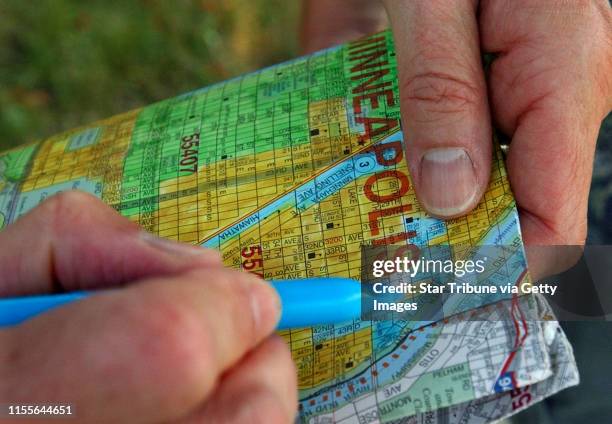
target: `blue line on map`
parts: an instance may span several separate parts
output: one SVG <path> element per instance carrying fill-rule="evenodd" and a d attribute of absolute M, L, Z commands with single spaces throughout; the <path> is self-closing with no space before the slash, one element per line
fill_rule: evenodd
<path fill-rule="evenodd" d="M 325 199 L 356 179 L 365 175 L 371 175 L 384 170 L 385 166 L 378 164 L 374 153 L 370 152 L 356 155 L 337 164 L 313 179 L 308 181 L 289 192 L 260 210 L 246 216 L 239 222 L 203 243 L 203 247 L 220 249 L 221 244 L 228 241 L 279 211 L 284 207 L 292 207 L 301 212 Z M 379 143 L 384 144 L 401 140 L 401 133 L 397 132 Z"/>

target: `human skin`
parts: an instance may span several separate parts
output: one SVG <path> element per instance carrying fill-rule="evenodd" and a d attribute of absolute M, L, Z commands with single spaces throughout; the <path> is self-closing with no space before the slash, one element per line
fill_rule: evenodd
<path fill-rule="evenodd" d="M 0 405 L 56 404 L 73 406 L 77 422 L 127 422 L 132 423 L 189 422 L 234 423 L 255 422 L 288 423 L 294 421 L 297 405 L 296 373 L 289 349 L 281 338 L 272 335 L 280 313 L 279 299 L 271 286 L 255 276 L 223 267 L 218 252 L 163 240 L 142 232 L 138 227 L 92 196 L 77 192 L 67 192 L 50 198 L 0 233 L 0 297 L 5 297 L 79 290 L 113 289 L 51 311 L 17 326 L 0 330 Z M 14 422 L 28 422 L 21 417 Z"/>
<path fill-rule="evenodd" d="M 402 122 L 406 140 L 407 160 L 418 199 L 430 214 L 444 219 L 465 215 L 478 204 L 487 186 L 491 164 L 492 123 L 511 139 L 506 162 L 510 182 L 518 207 L 523 238 L 528 250 L 531 273 L 537 277 L 557 271 L 559 249 L 529 249 L 529 246 L 584 245 L 587 227 L 587 207 L 596 139 L 602 121 L 612 108 L 612 13 L 608 0 L 575 0 L 563 2 L 555 0 L 359 0 L 310 0 L 304 2 L 302 43 L 306 53 L 383 29 L 390 21 L 397 52 Z M 486 80 L 480 59 L 485 52 L 497 55 Z"/>

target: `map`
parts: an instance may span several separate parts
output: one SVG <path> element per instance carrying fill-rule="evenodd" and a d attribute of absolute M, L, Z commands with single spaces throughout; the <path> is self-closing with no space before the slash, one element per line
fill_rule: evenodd
<path fill-rule="evenodd" d="M 501 150 L 495 151 L 490 184 L 480 204 L 469 216 L 445 221 L 428 216 L 416 199 L 406 161 L 400 117 L 396 62 L 391 32 L 387 31 L 166 100 L 0 154 L 0 230 L 53 194 L 72 189 L 90 192 L 147 230 L 166 238 L 220 250 L 227 265 L 257 274 L 268 280 L 333 275 L 360 279 L 362 245 L 464 246 L 467 252 L 475 246 L 515 246 L 514 253 L 500 261 L 491 280 L 515 285 L 528 280 L 516 207 L 505 172 Z M 300 399 L 298 422 L 316 423 L 435 422 L 460 422 L 452 417 L 469 412 L 483 423 L 497 419 L 578 381 L 571 348 L 550 313 L 533 296 L 485 306 L 474 304 L 460 308 L 483 319 L 462 321 L 462 314 L 425 325 L 407 321 L 361 321 L 282 331 L 297 364 Z M 524 319 L 531 315 L 551 321 Z"/>

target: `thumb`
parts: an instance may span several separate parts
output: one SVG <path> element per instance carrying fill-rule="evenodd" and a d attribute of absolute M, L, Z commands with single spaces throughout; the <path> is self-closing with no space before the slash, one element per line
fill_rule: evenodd
<path fill-rule="evenodd" d="M 137 226 L 91 195 L 75 191 L 68 191 L 51 197 L 0 232 L 0 296 L 16 296 L 57 291 L 68 291 L 115 287 L 147 277 L 174 274 L 198 267 L 220 267 L 222 264 L 219 253 L 198 247 L 159 239 L 140 230 Z"/>
<path fill-rule="evenodd" d="M 389 0 L 384 3 L 393 29 L 398 59 L 402 119 L 407 149 L 407 158 L 417 195 L 422 205 L 429 213 L 442 218 L 450 218 L 465 214 L 476 206 L 488 185 L 490 173 L 492 148 L 491 128 L 484 75 L 481 63 L 475 1 L 440 2 L 434 1 Z"/>

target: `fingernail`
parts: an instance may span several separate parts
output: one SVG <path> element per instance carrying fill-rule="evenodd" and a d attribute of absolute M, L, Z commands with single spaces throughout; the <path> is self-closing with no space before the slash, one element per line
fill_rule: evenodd
<path fill-rule="evenodd" d="M 271 285 L 265 281 L 249 273 L 249 277 L 254 281 L 250 288 L 250 304 L 256 328 L 264 326 L 275 329 L 280 319 L 282 306 L 279 295 Z"/>
<path fill-rule="evenodd" d="M 139 235 L 140 239 L 153 247 L 164 251 L 171 254 L 184 256 L 185 255 L 206 255 L 210 256 L 214 255 L 218 256 L 218 253 L 202 247 L 198 245 L 193 245 L 186 243 L 178 242 L 162 238 L 145 231 L 141 231 Z"/>
<path fill-rule="evenodd" d="M 449 217 L 466 213 L 473 202 L 478 191 L 477 182 L 472 160 L 466 151 L 461 148 L 439 148 L 429 150 L 422 156 L 420 174 L 420 189 L 419 196 L 424 206 L 430 213 L 443 217 Z"/>

